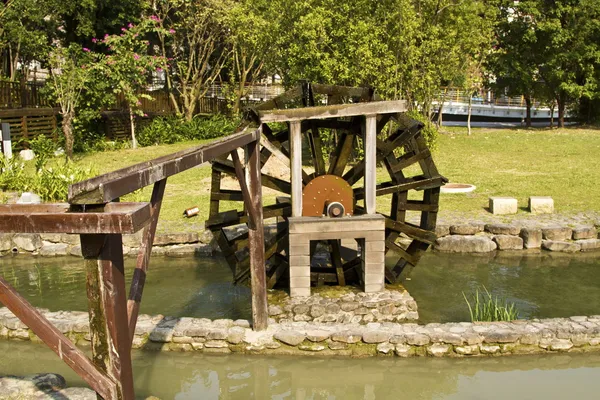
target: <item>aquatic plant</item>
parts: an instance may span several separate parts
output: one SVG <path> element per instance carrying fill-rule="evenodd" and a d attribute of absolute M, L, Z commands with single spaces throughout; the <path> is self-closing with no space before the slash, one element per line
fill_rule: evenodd
<path fill-rule="evenodd" d="M 471 303 L 463 291 L 462 294 L 468 306 L 472 322 L 480 321 L 511 321 L 519 318 L 518 311 L 514 303 L 510 303 L 505 299 L 492 295 L 484 285 L 481 293 L 479 288 L 476 289 Z"/>

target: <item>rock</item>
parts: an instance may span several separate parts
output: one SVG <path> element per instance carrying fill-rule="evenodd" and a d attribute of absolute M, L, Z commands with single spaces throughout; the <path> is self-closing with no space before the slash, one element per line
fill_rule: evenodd
<path fill-rule="evenodd" d="M 391 337 L 391 333 L 385 331 L 379 330 L 368 330 L 363 333 L 362 340 L 366 343 L 372 344 L 377 343 L 381 343 L 389 341 L 390 337 Z"/>
<path fill-rule="evenodd" d="M 0 398 L 5 399 L 47 398 L 59 398 L 50 395 L 47 397 L 43 394 L 51 394 L 66 388 L 66 380 L 59 374 L 47 374 L 38 374 L 21 377 L 13 376 L 0 376 Z"/>
<path fill-rule="evenodd" d="M 42 242 L 40 234 L 34 234 L 18 233 L 13 236 L 12 239 L 14 245 L 21 250 L 26 250 L 24 251 L 32 252 L 37 250 L 42 247 Z"/>
<path fill-rule="evenodd" d="M 167 343 L 172 341 L 173 339 L 173 329 L 169 327 L 165 328 L 161 328 L 157 327 L 151 332 L 149 336 L 149 340 L 153 342 L 163 343 Z"/>
<path fill-rule="evenodd" d="M 520 236 L 504 235 L 495 235 L 492 240 L 496 243 L 499 250 L 523 250 L 523 240 Z"/>
<path fill-rule="evenodd" d="M 387 342 L 383 343 L 379 343 L 377 346 L 377 352 L 380 353 L 384 354 L 388 354 L 394 351 L 396 346 Z"/>
<path fill-rule="evenodd" d="M 406 343 L 410 345 L 423 346 L 430 343 L 430 339 L 427 335 L 419 333 L 412 332 L 408 332 L 404 334 Z"/>
<path fill-rule="evenodd" d="M 361 341 L 362 337 L 362 333 L 358 332 L 350 331 L 344 331 L 340 332 L 337 332 L 333 334 L 331 338 L 334 341 L 351 344 L 356 343 Z"/>
<path fill-rule="evenodd" d="M 342 311 L 349 312 L 356 310 L 359 306 L 359 304 L 355 302 L 342 302 L 340 306 Z"/>
<path fill-rule="evenodd" d="M 71 247 L 70 251 L 69 249 L 69 254 L 73 256 L 80 257 L 82 257 L 82 252 L 80 244 L 75 246 Z"/>
<path fill-rule="evenodd" d="M 542 239 L 542 230 L 538 228 L 523 228 L 520 232 L 520 236 L 523 240 L 523 245 L 526 249 L 539 248 L 541 247 Z"/>
<path fill-rule="evenodd" d="M 550 227 L 546 227 L 542 229 L 543 239 L 557 241 L 561 241 L 570 240 L 572 236 L 572 229 L 568 227 L 554 226 Z"/>
<path fill-rule="evenodd" d="M 446 355 L 451 350 L 452 346 L 445 344 L 434 344 L 432 345 L 427 347 L 427 354 L 436 357 L 440 357 Z"/>
<path fill-rule="evenodd" d="M 490 330 L 482 334 L 484 343 L 514 343 L 520 338 L 520 334 L 514 331 L 506 329 L 493 329 L 495 330 Z"/>
<path fill-rule="evenodd" d="M 230 347 L 226 340 L 209 340 L 204 343 L 204 348 L 222 349 Z"/>
<path fill-rule="evenodd" d="M 579 252 L 581 249 L 581 245 L 576 242 L 569 242 L 549 240 L 543 240 L 542 244 L 542 248 L 546 250 L 551 251 L 571 253 Z"/>
<path fill-rule="evenodd" d="M 12 234 L 6 234 L 0 233 L 0 250 L 1 252 L 6 251 L 10 251 L 12 248 Z"/>
<path fill-rule="evenodd" d="M 400 357 L 408 357 L 412 354 L 412 350 L 411 346 L 404 344 L 397 344 L 395 347 L 395 354 Z"/>
<path fill-rule="evenodd" d="M 518 209 L 518 204 L 517 199 L 509 197 L 489 197 L 489 209 L 491 213 L 497 215 L 516 214 Z"/>
<path fill-rule="evenodd" d="M 18 204 L 40 204 L 41 202 L 41 197 L 38 195 L 34 193 L 28 192 L 23 192 L 19 198 L 16 202 Z"/>
<path fill-rule="evenodd" d="M 499 352 L 500 350 L 500 346 L 496 345 L 485 345 L 483 344 L 479 346 L 479 349 L 482 354 L 494 354 Z"/>
<path fill-rule="evenodd" d="M 489 224 L 485 225 L 485 231 L 486 231 L 495 235 L 519 235 L 520 231 L 521 231 L 520 227 L 514 225 L 506 224 Z"/>
<path fill-rule="evenodd" d="M 54 398 L 62 399 L 77 400 L 96 400 L 97 396 L 95 392 L 88 388 L 83 388 L 77 387 L 79 388 L 68 388 L 60 390 Z"/>
<path fill-rule="evenodd" d="M 450 233 L 450 225 L 438 224 L 435 229 L 435 233 L 437 237 L 441 237 L 448 236 Z"/>
<path fill-rule="evenodd" d="M 292 331 L 282 331 L 275 334 L 274 338 L 282 342 L 291 346 L 297 346 L 305 340 L 305 335 L 298 332 Z"/>
<path fill-rule="evenodd" d="M 198 236 L 200 242 L 204 244 L 211 244 L 214 239 L 212 232 L 210 230 L 206 229 L 207 230 L 202 231 Z"/>
<path fill-rule="evenodd" d="M 51 243 L 47 242 L 42 245 L 39 251 L 39 256 L 63 256 L 68 254 L 68 245 L 63 243 Z"/>
<path fill-rule="evenodd" d="M 476 345 L 468 345 L 466 346 L 456 346 L 454 349 L 457 354 L 464 355 L 475 355 L 479 353 L 479 347 Z"/>
<path fill-rule="evenodd" d="M 324 345 L 313 343 L 309 343 L 311 344 L 302 345 L 298 346 L 299 350 L 306 351 L 318 352 L 319 351 L 325 350 L 326 347 Z"/>
<path fill-rule="evenodd" d="M 309 306 L 308 306 L 304 304 L 299 304 L 293 308 L 293 313 L 298 315 L 299 314 L 306 314 L 308 313 L 310 309 Z"/>
<path fill-rule="evenodd" d="M 311 317 L 316 318 L 323 316 L 325 313 L 325 307 L 324 307 L 320 305 L 313 305 L 310 309 L 310 313 Z"/>
<path fill-rule="evenodd" d="M 483 232 L 484 225 L 479 224 L 463 224 L 459 225 L 452 225 L 450 228 L 450 233 L 453 235 L 474 235 L 478 233 Z"/>
<path fill-rule="evenodd" d="M 230 343 L 234 344 L 238 344 L 242 342 L 245 335 L 245 329 L 241 327 L 235 326 L 230 328 L 229 328 L 228 332 L 227 341 Z"/>
<path fill-rule="evenodd" d="M 550 350 L 555 351 L 566 351 L 572 348 L 573 347 L 573 343 L 569 340 L 565 339 L 555 339 L 550 342 L 549 346 Z"/>
<path fill-rule="evenodd" d="M 183 232 L 181 233 L 172 233 L 157 235 L 156 236 L 153 243 L 156 246 L 176 245 L 183 244 L 191 244 L 200 242 L 198 233 L 194 232 Z"/>
<path fill-rule="evenodd" d="M 24 161 L 29 161 L 34 159 L 35 158 L 35 154 L 32 150 L 28 149 L 24 149 L 19 152 L 19 157 Z"/>
<path fill-rule="evenodd" d="M 327 340 L 331 335 L 332 334 L 328 331 L 320 330 L 311 330 L 306 332 L 306 337 L 309 341 L 314 342 L 319 342 Z"/>
<path fill-rule="evenodd" d="M 435 241 L 435 249 L 441 251 L 462 253 L 460 252 L 469 253 L 487 253 L 496 250 L 497 246 L 495 242 L 484 236 L 464 236 L 455 235 L 439 238 Z"/>
<path fill-rule="evenodd" d="M 345 343 L 341 342 L 332 341 L 328 341 L 328 346 L 330 350 L 344 350 L 348 349 L 349 345 Z"/>
<path fill-rule="evenodd" d="M 585 239 L 583 240 L 578 240 L 576 243 L 581 246 L 581 251 L 587 251 L 596 250 L 600 249 L 600 239 Z"/>
<path fill-rule="evenodd" d="M 533 214 L 552 214 L 554 211 L 554 202 L 551 196 L 531 196 L 529 198 L 528 205 L 529 211 Z"/>
<path fill-rule="evenodd" d="M 594 239 L 598 238 L 598 233 L 595 227 L 579 227 L 572 230 L 572 239 L 574 240 L 589 239 Z"/>
<path fill-rule="evenodd" d="M 280 315 L 284 312 L 283 311 L 280 306 L 274 305 L 269 305 L 268 310 L 269 317 L 270 316 L 275 316 Z"/>

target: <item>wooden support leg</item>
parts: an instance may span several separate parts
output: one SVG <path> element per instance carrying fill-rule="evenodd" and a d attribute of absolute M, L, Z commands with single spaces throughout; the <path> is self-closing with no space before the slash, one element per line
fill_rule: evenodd
<path fill-rule="evenodd" d="M 105 400 L 118 400 L 116 387 L 115 383 L 104 374 L 97 369 L 90 359 L 67 338 L 36 309 L 20 295 L 4 279 L 0 278 L 0 301 L 16 316 L 24 323 L 52 350 Z"/>
<path fill-rule="evenodd" d="M 122 236 L 118 234 L 81 234 L 81 247 L 85 262 L 87 277 L 87 290 L 89 306 L 91 340 L 92 344 L 92 359 L 97 368 L 108 375 L 117 384 L 117 400 L 134 400 L 133 376 L 130 350 L 131 346 L 127 317 L 126 293 L 123 260 L 122 243 Z"/>
<path fill-rule="evenodd" d="M 265 257 L 263 221 L 262 195 L 261 176 L 260 153 L 260 147 L 259 140 L 255 141 L 245 147 L 246 169 L 245 167 L 247 185 L 250 196 L 252 212 L 248 214 L 255 218 L 249 218 L 249 239 L 250 266 L 251 278 L 252 309 L 253 319 L 253 328 L 256 330 L 263 330 L 267 328 L 268 322 Z"/>
<path fill-rule="evenodd" d="M 376 115 L 368 115 L 366 117 L 364 143 L 365 159 L 365 173 L 364 179 L 365 203 L 365 209 L 367 214 L 374 214 L 376 211 L 376 156 Z"/>
<path fill-rule="evenodd" d="M 148 268 L 159 215 L 167 180 L 166 178 L 155 183 L 154 185 L 150 203 L 151 209 L 151 217 L 150 224 L 144 229 L 141 243 L 137 258 L 136 267 L 133 274 L 127 305 L 128 326 L 130 339 L 130 343 L 133 341 L 137 320 Z"/>

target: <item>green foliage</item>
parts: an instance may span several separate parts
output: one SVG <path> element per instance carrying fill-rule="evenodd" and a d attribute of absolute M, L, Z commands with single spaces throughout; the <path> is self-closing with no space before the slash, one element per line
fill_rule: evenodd
<path fill-rule="evenodd" d="M 222 115 L 215 115 L 208 118 L 199 116 L 195 117 L 189 121 L 179 117 L 156 118 L 148 125 L 143 128 L 139 134 L 139 144 L 142 146 L 148 146 L 162 144 L 170 144 L 187 140 L 200 140 L 211 139 L 227 135 L 233 133 L 239 122 L 226 117 Z"/>
<path fill-rule="evenodd" d="M 510 321 L 518 319 L 518 311 L 516 308 L 514 303 L 510 303 L 505 300 L 491 294 L 484 285 L 483 288 L 483 292 L 480 292 L 478 287 L 472 297 L 470 302 L 464 292 L 462 293 L 469 309 L 472 322 L 479 322 L 484 321 L 488 322 L 497 321 Z"/>
<path fill-rule="evenodd" d="M 46 163 L 49 158 L 53 157 L 54 153 L 58 147 L 56 142 L 52 139 L 43 135 L 39 135 L 33 139 L 29 140 L 29 146 L 31 150 L 35 153 L 35 160 L 36 170 L 40 170 Z"/>
<path fill-rule="evenodd" d="M 421 113 L 420 113 L 415 110 L 408 112 L 408 115 L 412 118 L 420 122 L 424 125 L 422 129 L 422 133 L 428 146 L 431 151 L 434 151 L 438 149 L 438 144 L 439 132 L 438 127 L 434 123 Z"/>
<path fill-rule="evenodd" d="M 25 174 L 24 164 L 19 157 L 13 157 L 9 159 L 4 156 L 4 154 L 0 154 L 0 189 L 8 191 L 9 190 L 22 190 L 26 191 L 26 188 L 29 183 L 29 177 Z"/>
<path fill-rule="evenodd" d="M 69 185 L 98 175 L 92 168 L 83 168 L 76 165 L 71 160 L 67 160 L 63 163 L 60 163 L 52 167 L 44 166 L 37 173 L 32 186 L 29 190 L 37 194 L 45 201 L 65 201 L 67 198 Z"/>

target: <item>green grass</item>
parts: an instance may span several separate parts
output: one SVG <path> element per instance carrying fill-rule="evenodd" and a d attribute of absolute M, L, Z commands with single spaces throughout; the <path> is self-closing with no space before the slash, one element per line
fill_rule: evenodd
<path fill-rule="evenodd" d="M 481 293 L 478 288 L 476 290 L 471 303 L 463 291 L 463 296 L 467 304 L 472 322 L 512 321 L 513 320 L 518 319 L 518 312 L 514 303 L 510 303 L 505 300 L 491 294 L 484 285 Z"/>
<path fill-rule="evenodd" d="M 600 211 L 600 188 L 597 184 L 600 180 L 600 129 L 571 128 L 558 130 L 490 129 L 474 129 L 472 136 L 467 136 L 465 128 L 444 128 L 446 133 L 440 136 L 438 149 L 433 156 L 440 172 L 452 182 L 475 184 L 478 190 L 469 194 L 441 195 L 441 214 L 454 213 L 485 214 L 489 196 L 511 196 L 517 198 L 521 206 L 526 206 L 528 196 L 546 195 L 553 196 L 557 212 L 566 214 L 587 211 Z M 208 213 L 210 184 L 210 165 L 204 165 L 169 178 L 158 230 L 164 232 L 201 230 Z M 77 163 L 87 166 L 91 165 L 102 173 L 198 145 L 203 142 L 185 142 L 175 144 L 90 154 L 78 158 Z M 123 199 L 140 201 L 150 199 L 151 187 Z M 188 219 L 182 217 L 183 209 L 198 205 L 201 213 L 196 217 Z M 389 209 L 389 197 L 379 197 L 378 201 L 379 209 L 385 212 Z M 272 203 L 276 194 L 271 191 L 265 191 L 265 203 Z M 379 170 L 378 176 L 381 181 L 387 176 L 385 170 Z"/>

